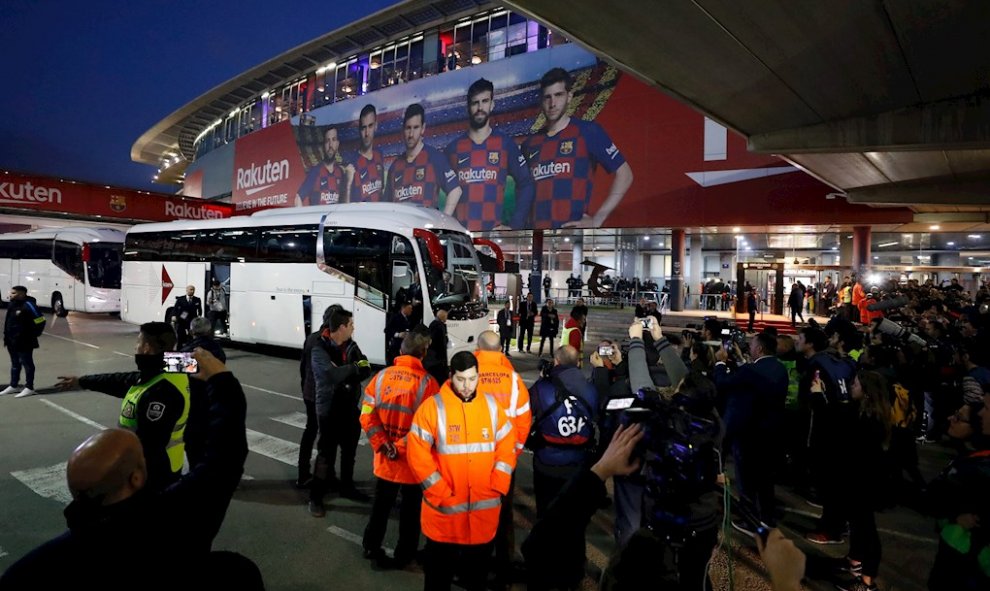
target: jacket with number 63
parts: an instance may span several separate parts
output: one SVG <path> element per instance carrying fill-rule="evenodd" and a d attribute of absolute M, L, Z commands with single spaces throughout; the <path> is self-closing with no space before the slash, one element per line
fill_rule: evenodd
<path fill-rule="evenodd" d="M 419 482 L 408 466 L 406 444 L 407 434 L 412 423 L 414 414 L 424 400 L 439 392 L 439 386 L 434 378 L 423 368 L 422 361 L 414 356 L 402 355 L 394 360 L 395 365 L 381 370 L 366 385 L 362 402 L 360 421 L 374 452 L 374 475 L 390 482 L 412 484 Z M 377 450 L 386 443 L 395 444 L 399 456 L 393 460 Z"/>
<path fill-rule="evenodd" d="M 408 463 L 423 489 L 421 524 L 423 534 L 435 542 L 469 545 L 489 543 L 497 531 L 502 495 L 507 494 L 516 462 L 514 430 L 504 411 L 492 396 L 478 394 L 466 402 L 455 394 L 447 381 L 436 395 L 425 400 L 415 414 L 407 440 Z"/>

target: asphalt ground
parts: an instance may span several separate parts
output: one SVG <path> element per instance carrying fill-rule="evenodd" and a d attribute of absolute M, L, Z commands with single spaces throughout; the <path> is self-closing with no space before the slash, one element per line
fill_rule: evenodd
<path fill-rule="evenodd" d="M 421 589 L 423 576 L 415 567 L 402 571 L 375 571 L 361 556 L 360 540 L 371 506 L 329 495 L 327 517 L 318 520 L 307 513 L 306 494 L 293 488 L 298 444 L 305 418 L 299 389 L 297 352 L 228 345 L 228 366 L 243 384 L 248 403 L 247 426 L 250 449 L 244 477 L 213 548 L 239 551 L 259 564 L 268 589 L 302 590 L 336 588 L 390 590 Z M 121 400 L 93 391 L 61 393 L 51 390 L 58 376 L 132 370 L 137 328 L 111 316 L 74 314 L 50 321 L 36 354 L 38 396 L 21 399 L 5 396 L 0 403 L 0 571 L 40 543 L 64 531 L 62 511 L 68 499 L 63 466 L 75 446 L 102 427 L 115 425 Z M 938 544 L 931 520 L 907 508 L 899 507 L 877 514 L 884 554 L 879 582 L 883 590 L 922 590 Z M 744 536 L 733 531 L 711 561 L 715 589 L 729 589 L 730 558 L 735 589 L 769 589 L 755 546 Z M 612 552 L 612 508 L 597 513 L 587 531 L 588 576 L 583 588 L 595 589 L 598 575 Z M 525 453 L 519 461 L 515 506 L 517 546 L 524 539 L 535 518 L 531 457 Z M 797 541 L 809 556 L 809 589 L 831 589 L 831 566 L 847 549 L 846 545 L 819 547 Z M 781 526 L 787 535 L 797 538 L 811 527 L 818 512 L 783 486 L 777 488 L 786 512 Z M 373 493 L 372 452 L 365 444 L 358 447 L 356 480 L 364 492 Z M 920 449 L 924 476 L 931 477 L 947 462 L 949 450 L 935 444 Z M 528 385 L 537 379 L 537 356 L 513 351 L 512 361 Z M 394 516 L 385 545 L 394 545 L 398 524 Z M 610 311 L 596 311 L 592 317 L 603 324 Z M 0 376 L 6 376 L 9 360 L 3 355 Z"/>

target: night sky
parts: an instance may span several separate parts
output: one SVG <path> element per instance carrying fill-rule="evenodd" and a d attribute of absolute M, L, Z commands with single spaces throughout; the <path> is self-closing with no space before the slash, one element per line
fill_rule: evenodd
<path fill-rule="evenodd" d="M 397 0 L 365 0 L 354 2 L 285 0 L 273 1 L 244 0 L 211 2 L 140 0 L 135 2 L 103 0 L 4 0 L 0 5 L 0 70 L 4 86 L 0 96 L 0 169 L 172 193 L 173 186 L 152 184 L 155 167 L 131 162 L 130 150 L 134 141 L 157 122 L 210 89 L 283 52 L 394 4 Z"/>

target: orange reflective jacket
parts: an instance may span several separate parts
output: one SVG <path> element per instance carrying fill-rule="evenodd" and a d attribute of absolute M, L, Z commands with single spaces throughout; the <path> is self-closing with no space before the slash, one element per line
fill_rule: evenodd
<path fill-rule="evenodd" d="M 504 354 L 498 351 L 477 351 L 473 352 L 479 363 L 479 380 L 477 389 L 478 395 L 489 394 L 493 396 L 513 424 L 516 434 L 516 448 L 517 454 L 521 453 L 530 430 L 532 418 L 529 393 L 521 378 Z"/>
<path fill-rule="evenodd" d="M 419 482 L 407 464 L 406 436 L 412 423 L 414 413 L 425 399 L 440 391 L 436 380 L 426 372 L 420 359 L 407 355 L 396 357 L 393 366 L 381 370 L 366 386 L 362 402 L 360 422 L 367 435 L 374 454 L 374 475 L 392 482 L 411 484 Z M 395 444 L 399 456 L 393 460 L 377 450 L 386 443 Z"/>
<path fill-rule="evenodd" d="M 507 494 L 516 460 L 514 430 L 504 412 L 493 397 L 480 394 L 466 402 L 452 392 L 449 382 L 444 384 L 438 394 L 425 400 L 415 414 L 407 441 L 408 463 L 423 489 L 421 524 L 423 534 L 435 542 L 471 545 L 487 543 L 493 539 L 497 530 L 502 495 Z"/>

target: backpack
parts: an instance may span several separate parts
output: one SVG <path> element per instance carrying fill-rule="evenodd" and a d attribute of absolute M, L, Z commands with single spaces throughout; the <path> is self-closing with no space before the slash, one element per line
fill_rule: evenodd
<path fill-rule="evenodd" d="M 30 311 L 32 315 L 32 333 L 36 338 L 43 334 L 47 322 L 44 316 L 31 301 L 26 301 L 24 306 L 26 310 Z"/>
<path fill-rule="evenodd" d="M 894 397 L 891 407 L 891 423 L 894 427 L 909 428 L 913 426 L 917 414 L 917 410 L 910 398 L 908 389 L 898 382 L 893 384 Z"/>
<path fill-rule="evenodd" d="M 594 451 L 598 446 L 600 434 L 599 426 L 595 418 L 596 414 L 587 401 L 580 396 L 572 394 L 563 387 L 559 380 L 555 378 L 553 382 L 555 390 L 555 401 L 551 405 L 532 421 L 530 432 L 525 446 L 534 451 L 545 446 L 562 447 L 573 447 L 571 446 L 548 441 L 539 427 L 544 420 L 550 418 L 556 422 L 556 430 L 563 438 L 586 432 L 587 442 L 575 447 L 580 447 Z M 563 406 L 566 412 L 559 412 Z"/>

